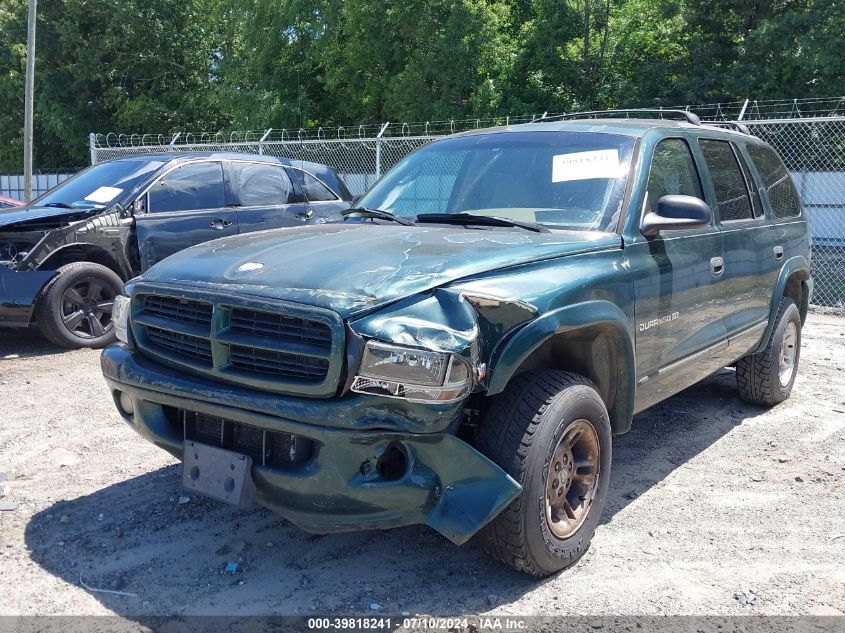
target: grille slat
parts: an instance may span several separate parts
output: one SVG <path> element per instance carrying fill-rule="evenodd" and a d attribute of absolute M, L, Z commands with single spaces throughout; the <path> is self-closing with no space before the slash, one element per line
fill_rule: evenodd
<path fill-rule="evenodd" d="M 311 344 L 326 348 L 331 347 L 332 335 L 330 328 L 324 323 L 307 319 L 241 308 L 233 308 L 231 315 L 230 330 L 241 333 L 258 335 L 277 339 Z"/>
<path fill-rule="evenodd" d="M 165 296 L 149 295 L 145 299 L 143 308 L 145 313 L 163 318 L 205 327 L 210 331 L 212 318 L 213 307 L 211 303 Z"/>
<path fill-rule="evenodd" d="M 200 361 L 210 367 L 212 366 L 212 359 L 211 342 L 207 339 L 148 326 L 146 330 L 147 338 L 158 346 L 181 355 Z"/>
<path fill-rule="evenodd" d="M 311 379 L 315 378 L 320 379 L 324 378 L 328 370 L 329 362 L 325 360 L 247 347 L 230 346 L 230 362 L 233 368 L 251 372 L 267 373 L 290 377 Z"/>

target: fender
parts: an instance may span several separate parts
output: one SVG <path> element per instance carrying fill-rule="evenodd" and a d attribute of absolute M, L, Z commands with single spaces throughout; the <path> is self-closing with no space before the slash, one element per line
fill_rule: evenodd
<path fill-rule="evenodd" d="M 605 300 L 595 300 L 567 306 L 550 311 L 520 329 L 502 347 L 495 351 L 488 385 L 487 394 L 492 395 L 502 392 L 523 363 L 536 350 L 555 335 L 594 326 L 601 326 L 607 329 L 613 338 L 618 352 L 618 375 L 617 386 L 610 417 L 613 433 L 618 434 L 626 432 L 630 429 L 634 408 L 635 387 L 635 360 L 632 330 L 629 319 L 617 305 Z"/>
<path fill-rule="evenodd" d="M 122 246 L 127 242 L 131 226 L 122 222 L 123 210 L 118 206 L 91 217 L 48 232 L 17 265 L 18 270 L 39 270 L 47 260 L 61 250 L 70 247 L 92 247 L 102 250 L 115 260 L 127 279 L 133 276 L 132 269 Z"/>
<path fill-rule="evenodd" d="M 93 261 L 96 263 L 102 263 L 95 260 L 91 260 L 89 256 L 93 253 L 97 253 L 112 260 L 117 264 L 117 272 L 125 279 L 130 279 L 133 275 L 132 268 L 125 254 L 120 247 L 121 245 L 119 241 L 115 241 L 110 248 L 107 245 L 88 242 L 81 242 L 66 244 L 57 248 L 49 254 L 47 260 L 44 260 L 38 270 L 48 270 L 44 265 L 49 259 L 70 249 L 83 249 L 87 252 L 84 261 Z"/>
<path fill-rule="evenodd" d="M 776 325 L 775 321 L 781 298 L 783 297 L 788 278 L 795 272 L 800 272 L 803 289 L 801 305 L 797 306 L 801 315 L 802 324 L 806 316 L 813 284 L 810 274 L 810 264 L 804 256 L 798 255 L 787 260 L 782 267 L 773 292 L 767 327 L 757 346 L 751 350 L 749 354 L 759 353 L 765 348 L 773 330 Z"/>

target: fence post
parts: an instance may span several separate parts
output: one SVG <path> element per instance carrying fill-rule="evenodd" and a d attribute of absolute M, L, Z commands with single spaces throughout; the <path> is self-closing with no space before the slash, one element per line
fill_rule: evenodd
<path fill-rule="evenodd" d="M 381 139 L 383 135 L 391 122 L 387 121 L 382 127 L 380 131 L 376 137 L 376 156 L 375 160 L 376 164 L 375 166 L 376 172 L 376 180 L 380 179 L 381 173 Z"/>
<path fill-rule="evenodd" d="M 97 161 L 96 134 L 92 132 L 89 135 L 89 144 L 91 164 L 94 165 L 98 162 Z"/>
<path fill-rule="evenodd" d="M 261 138 L 259 139 L 258 144 L 258 154 L 263 156 L 264 152 L 264 142 L 270 134 L 274 128 L 268 128 Z"/>
<path fill-rule="evenodd" d="M 743 105 L 741 110 L 737 119 L 737 121 L 742 121 L 744 117 L 747 107 L 749 103 L 749 99 L 747 98 L 746 98 Z"/>

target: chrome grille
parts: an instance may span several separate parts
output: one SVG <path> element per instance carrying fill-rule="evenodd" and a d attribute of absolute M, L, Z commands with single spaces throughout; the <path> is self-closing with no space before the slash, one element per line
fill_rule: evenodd
<path fill-rule="evenodd" d="M 336 393 L 343 364 L 345 331 L 341 317 L 332 311 L 279 301 L 261 300 L 259 309 L 253 306 L 258 302 L 248 297 L 224 295 L 218 298 L 199 291 L 185 291 L 184 296 L 163 292 L 139 282 L 132 299 L 131 328 L 140 351 L 167 364 L 174 364 L 213 379 L 273 392 L 316 397 L 329 397 Z"/>

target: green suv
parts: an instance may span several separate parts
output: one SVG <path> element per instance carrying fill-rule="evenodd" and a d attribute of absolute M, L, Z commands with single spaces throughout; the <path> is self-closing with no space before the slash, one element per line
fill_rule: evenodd
<path fill-rule="evenodd" d="M 494 558 L 539 577 L 570 567 L 586 550 L 605 504 L 611 470 L 612 435 L 628 432 L 633 415 L 727 366 L 735 366 L 740 397 L 770 407 L 788 398 L 797 372 L 801 332 L 811 292 L 809 235 L 800 202 L 788 172 L 772 148 L 739 126 L 702 125 L 692 113 L 663 111 L 658 119 L 636 112 L 592 113 L 449 136 L 409 155 L 370 189 L 341 223 L 266 231 L 216 240 L 175 254 L 128 283 L 113 310 L 119 342 L 102 352 L 102 368 L 120 414 L 141 436 L 183 460 L 182 481 L 187 489 L 235 504 L 267 506 L 308 531 L 327 532 L 426 524 L 459 545 L 476 535 Z"/>

